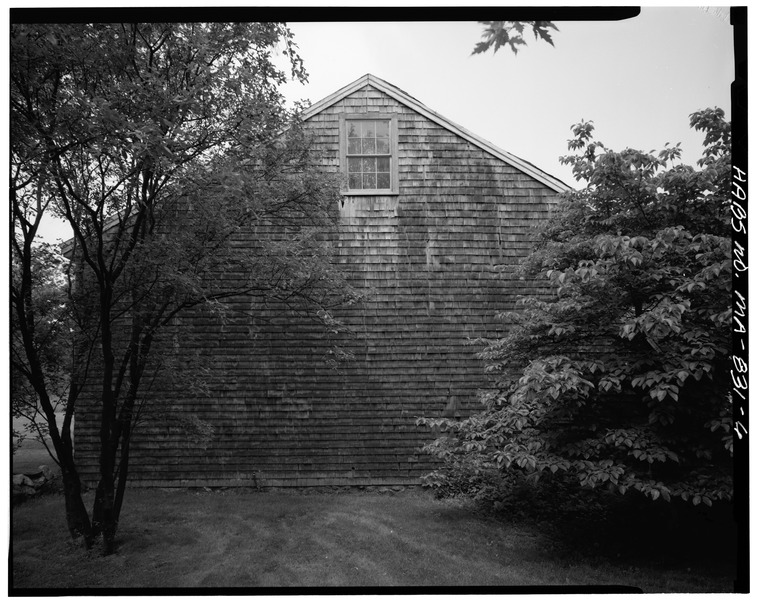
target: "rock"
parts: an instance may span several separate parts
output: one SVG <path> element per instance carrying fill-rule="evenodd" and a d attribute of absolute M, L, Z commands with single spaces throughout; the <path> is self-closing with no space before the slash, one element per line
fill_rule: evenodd
<path fill-rule="evenodd" d="M 29 482 L 23 485 L 30 485 L 38 489 L 45 485 L 48 480 L 42 472 L 36 473 L 30 473 L 24 474 L 28 481 Z"/>
<path fill-rule="evenodd" d="M 55 478 L 55 474 L 47 465 L 41 465 L 37 473 L 17 474 L 12 477 L 12 489 L 14 502 L 19 502 L 28 497 L 33 496 L 43 491 L 48 484 Z"/>
<path fill-rule="evenodd" d="M 35 484 L 29 477 L 23 474 L 18 474 L 13 476 L 12 481 L 12 492 L 14 501 L 19 502 L 27 497 L 35 495 L 37 491 Z"/>
<path fill-rule="evenodd" d="M 28 486 L 33 488 L 34 484 L 32 480 L 27 476 L 23 474 L 18 474 L 13 476 L 12 482 L 14 486 Z"/>

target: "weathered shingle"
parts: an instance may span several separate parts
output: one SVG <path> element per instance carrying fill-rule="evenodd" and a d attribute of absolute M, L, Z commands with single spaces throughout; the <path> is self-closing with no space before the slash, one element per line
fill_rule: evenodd
<path fill-rule="evenodd" d="M 342 222 L 337 259 L 352 284 L 369 292 L 367 301 L 334 312 L 352 331 L 339 337 L 339 346 L 354 358 L 330 366 L 332 343 L 316 325 L 275 305 L 255 306 L 254 316 L 231 321 L 222 327 L 199 311 L 183 317 L 170 335 L 178 335 L 183 349 L 201 356 L 209 371 L 207 386 L 210 397 L 172 397 L 170 388 L 152 390 L 214 427 L 213 440 L 196 443 L 155 422 L 136 431 L 130 469 L 135 485 L 176 486 L 232 486 L 391 485 L 416 482 L 431 466 L 419 448 L 433 433 L 414 424 L 418 416 L 440 416 L 447 405 L 458 406 L 462 415 L 477 406 L 476 391 L 486 383 L 482 365 L 467 340 L 501 334 L 505 325 L 494 318 L 497 312 L 514 309 L 517 296 L 540 286 L 516 277 L 516 265 L 530 251 L 533 227 L 546 217 L 560 187 L 558 180 L 522 167 L 526 163 L 496 152 L 468 132 L 454 127 L 407 95 L 374 78 L 366 77 L 362 83 L 311 108 L 306 123 L 325 155 L 324 168 L 338 170 L 339 114 L 377 109 L 398 114 L 399 195 L 345 196 L 340 209 Z M 85 480 L 93 481 L 97 472 L 96 423 L 85 415 L 77 422 L 76 447 Z"/>

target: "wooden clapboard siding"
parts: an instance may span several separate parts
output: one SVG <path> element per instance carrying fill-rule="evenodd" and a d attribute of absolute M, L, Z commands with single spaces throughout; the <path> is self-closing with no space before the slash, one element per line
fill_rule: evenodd
<path fill-rule="evenodd" d="M 199 310 L 181 318 L 163 337 L 200 356 L 209 369 L 208 397 L 155 388 L 152 393 L 213 426 L 214 438 L 205 446 L 174 432 L 166 423 L 152 422 L 137 430 L 130 464 L 134 486 L 248 486 L 391 485 L 415 483 L 431 466 L 419 449 L 433 434 L 414 425 L 418 416 L 438 416 L 450 405 L 464 415 L 477 405 L 476 391 L 485 384 L 483 368 L 468 340 L 502 334 L 504 326 L 494 314 L 514 308 L 518 295 L 539 289 L 536 282 L 521 280 L 515 273 L 517 264 L 530 250 L 534 225 L 545 218 L 563 184 L 449 122 L 386 82 L 367 76 L 313 107 L 305 116 L 326 169 L 339 170 L 339 114 L 375 112 L 397 114 L 399 193 L 390 195 L 345 195 L 340 205 L 341 231 L 332 241 L 338 250 L 337 260 L 353 285 L 367 293 L 366 301 L 334 312 L 352 331 L 329 338 L 318 325 L 277 305 L 262 306 L 253 299 L 235 299 L 239 309 L 256 315 L 219 324 Z M 96 424 L 85 415 L 77 421 L 77 450 L 86 480 L 92 481 L 96 472 Z M 334 342 L 354 356 L 349 360 L 328 364 Z"/>

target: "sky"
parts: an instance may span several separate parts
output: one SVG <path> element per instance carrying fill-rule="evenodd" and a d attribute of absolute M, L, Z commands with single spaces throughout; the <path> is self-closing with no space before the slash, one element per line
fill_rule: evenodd
<path fill-rule="evenodd" d="M 707 9 L 646 7 L 638 17 L 622 21 L 555 21 L 559 31 L 553 34 L 554 47 L 530 37 L 516 56 L 505 47 L 494 53 L 471 55 L 474 46 L 481 38 L 482 26 L 475 22 L 403 22 L 289 23 L 310 78 L 306 85 L 288 84 L 285 89 L 289 98 L 318 101 L 369 72 L 397 86 L 433 110 L 506 151 L 528 161 L 571 186 L 578 187 L 569 168 L 559 163 L 559 157 L 567 154 L 572 125 L 586 119 L 595 122 L 595 138 L 614 149 L 660 150 L 666 142 L 683 144 L 683 163 L 694 164 L 701 154 L 702 134 L 689 129 L 689 115 L 697 110 L 720 105 L 730 118 L 730 84 L 734 78 L 733 33 L 726 6 Z"/>

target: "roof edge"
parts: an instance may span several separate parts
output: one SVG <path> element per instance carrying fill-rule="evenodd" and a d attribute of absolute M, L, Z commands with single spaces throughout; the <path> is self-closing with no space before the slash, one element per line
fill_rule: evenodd
<path fill-rule="evenodd" d="M 337 102 L 343 98 L 360 89 L 369 83 L 373 76 L 366 74 L 356 80 L 317 102 L 313 104 L 302 112 L 302 119 L 306 120 L 324 110 Z"/>

